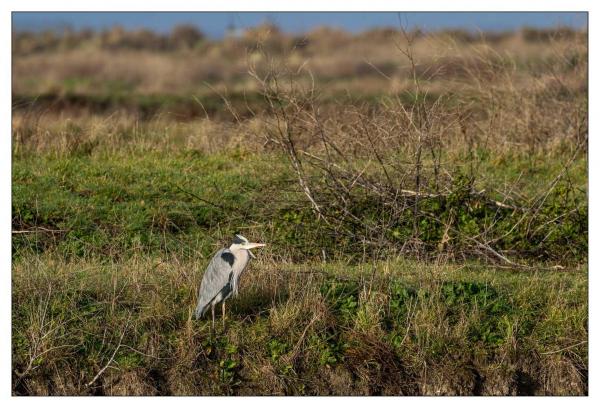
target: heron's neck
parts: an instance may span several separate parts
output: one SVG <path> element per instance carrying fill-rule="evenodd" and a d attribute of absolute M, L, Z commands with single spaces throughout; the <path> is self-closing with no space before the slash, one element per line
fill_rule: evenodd
<path fill-rule="evenodd" d="M 244 262 L 248 260 L 249 259 L 249 255 L 248 250 L 240 248 L 230 248 L 230 250 L 233 254 L 237 260 Z"/>

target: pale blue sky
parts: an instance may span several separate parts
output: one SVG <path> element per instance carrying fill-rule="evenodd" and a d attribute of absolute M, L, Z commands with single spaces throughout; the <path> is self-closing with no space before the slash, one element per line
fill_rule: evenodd
<path fill-rule="evenodd" d="M 353 32 L 361 31 L 378 26 L 399 26 L 399 13 L 384 12 L 343 13 L 339 12 L 299 12 L 295 13 L 267 12 L 238 13 L 226 12 L 211 13 L 201 12 L 115 12 L 111 13 L 105 12 L 94 13 L 84 12 L 34 12 L 28 13 L 14 12 L 12 16 L 14 30 L 39 30 L 54 28 L 70 27 L 76 29 L 84 28 L 101 29 L 119 24 L 127 28 L 148 28 L 161 32 L 167 32 L 175 25 L 183 23 L 194 24 L 209 36 L 217 38 L 223 35 L 228 25 L 233 24 L 237 27 L 245 28 L 257 25 L 265 21 L 271 21 L 287 32 L 301 33 L 319 25 L 337 26 Z M 541 13 L 527 12 L 496 13 L 456 12 L 448 13 L 436 12 L 400 13 L 404 26 L 410 29 L 417 26 L 426 30 L 436 30 L 442 28 L 462 28 L 470 30 L 493 30 L 497 31 L 515 29 L 523 26 L 548 27 L 563 25 L 574 27 L 583 27 L 587 25 L 587 13 L 567 12 L 545 12 Z"/>

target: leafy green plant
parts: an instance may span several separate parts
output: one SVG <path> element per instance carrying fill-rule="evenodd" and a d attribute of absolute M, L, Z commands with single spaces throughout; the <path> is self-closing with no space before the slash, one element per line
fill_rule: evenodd
<path fill-rule="evenodd" d="M 240 381 L 238 377 L 240 366 L 240 362 L 235 357 L 238 351 L 238 347 L 235 345 L 228 342 L 224 337 L 221 342 L 223 345 L 225 355 L 219 362 L 219 375 L 221 382 L 229 386 L 234 386 L 239 385 Z"/>
<path fill-rule="evenodd" d="M 289 350 L 289 345 L 285 342 L 281 341 L 277 339 L 271 339 L 267 344 L 268 349 L 270 358 L 272 362 L 277 362 L 282 355 L 286 354 Z"/>
<path fill-rule="evenodd" d="M 448 307 L 450 319 L 463 307 L 467 306 L 474 308 L 479 312 L 480 318 L 474 321 L 469 328 L 469 337 L 474 341 L 481 341 L 486 344 L 493 346 L 502 344 L 506 336 L 510 314 L 512 313 L 512 308 L 508 300 L 489 285 L 475 282 L 444 282 L 441 287 L 441 293 L 445 303 Z"/>
<path fill-rule="evenodd" d="M 349 282 L 334 280 L 328 280 L 321 285 L 320 289 L 321 293 L 328 302 L 339 317 L 345 322 L 350 322 L 354 317 L 358 309 L 358 300 L 359 288 L 357 282 Z"/>
<path fill-rule="evenodd" d="M 309 342 L 310 346 L 315 348 L 317 352 L 319 365 L 330 368 L 344 361 L 344 354 L 349 346 L 338 334 L 331 332 L 325 332 L 312 336 Z"/>

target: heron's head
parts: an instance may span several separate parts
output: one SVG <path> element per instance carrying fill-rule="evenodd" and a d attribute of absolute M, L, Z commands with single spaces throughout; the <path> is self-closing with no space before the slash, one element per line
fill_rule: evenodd
<path fill-rule="evenodd" d="M 252 252 L 251 253 L 250 249 L 264 246 L 267 244 L 257 243 L 253 243 L 249 242 L 246 238 L 238 234 L 236 234 L 233 241 L 232 245 L 230 247 L 231 250 L 242 249 L 248 250 L 249 255 L 254 258 L 256 258 Z"/>

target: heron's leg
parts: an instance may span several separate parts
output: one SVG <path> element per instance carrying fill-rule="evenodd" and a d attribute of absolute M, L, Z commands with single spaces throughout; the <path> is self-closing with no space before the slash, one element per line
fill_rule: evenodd
<path fill-rule="evenodd" d="M 214 303 L 211 304 L 212 320 L 212 328 L 214 332 L 215 326 L 215 307 Z"/>
<path fill-rule="evenodd" d="M 222 306 L 222 315 L 223 325 L 223 329 L 225 329 L 225 301 L 223 301 Z"/>

